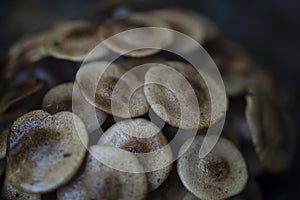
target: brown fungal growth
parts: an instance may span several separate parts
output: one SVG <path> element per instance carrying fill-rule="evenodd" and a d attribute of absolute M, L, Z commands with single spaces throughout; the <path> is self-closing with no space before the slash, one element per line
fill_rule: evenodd
<path fill-rule="evenodd" d="M 89 103 L 99 109 L 109 114 L 112 114 L 119 117 L 126 118 L 135 117 L 140 116 L 148 112 L 149 106 L 145 97 L 143 91 L 142 83 L 138 81 L 136 77 L 130 72 L 126 73 L 126 71 L 116 64 L 112 64 L 102 61 L 104 62 L 98 62 L 90 63 L 80 68 L 78 72 L 76 77 L 76 81 L 82 94 Z M 106 69 L 107 65 L 109 67 Z"/>
<path fill-rule="evenodd" d="M 221 87 L 214 82 L 211 78 L 207 77 L 207 78 L 214 87 L 214 94 L 219 97 L 215 101 L 215 106 L 211 107 L 211 100 L 209 91 L 204 80 L 197 70 L 190 65 L 179 61 L 171 61 L 164 63 L 168 67 L 154 65 L 148 70 L 145 76 L 145 83 L 144 92 L 148 102 L 155 113 L 161 118 L 171 125 L 177 127 L 189 130 L 206 129 L 220 120 L 225 114 L 227 107 L 227 100 L 225 95 L 223 95 Z"/>
<path fill-rule="evenodd" d="M 152 27 L 168 27 L 168 25 L 161 20 L 152 16 L 138 13 L 129 16 L 125 18 L 113 19 L 108 20 L 101 25 L 99 29 L 99 34 L 101 39 L 106 47 L 113 51 L 122 55 L 124 54 L 131 57 L 144 57 L 152 55 L 160 51 L 164 47 L 170 44 L 172 40 L 172 36 L 171 32 L 165 31 L 163 32 L 155 30 L 145 29 L 137 29 L 135 28 Z M 122 33 L 116 37 L 109 38 L 119 33 Z M 132 30 L 129 32 L 124 32 L 124 31 Z M 155 48 L 148 48 L 150 47 L 157 47 Z M 108 40 L 105 39 L 111 38 Z"/>
<path fill-rule="evenodd" d="M 14 187 L 19 190 L 30 193 L 48 193 L 55 190 L 62 185 L 69 181 L 76 173 L 84 159 L 88 142 L 88 136 L 83 123 L 77 116 L 70 112 L 60 112 L 53 115 L 41 110 L 35 110 L 20 117 L 15 121 L 11 128 L 8 138 L 7 161 L 6 177 L 8 182 Z"/>
<path fill-rule="evenodd" d="M 0 101 L 0 115 L 7 111 L 10 108 L 17 103 L 31 95 L 32 95 L 36 93 L 45 87 L 46 83 L 45 81 L 33 78 L 30 78 L 26 80 L 9 89 L 2 97 Z"/>
<path fill-rule="evenodd" d="M 203 158 L 199 158 L 199 151 L 204 139 L 204 136 L 196 136 L 192 142 L 193 137 L 184 143 L 180 150 L 180 154 L 185 153 L 178 159 L 177 168 L 179 176 L 182 182 L 187 189 L 196 196 L 201 199 L 224 199 L 238 194 L 243 191 L 247 183 L 248 177 L 247 167 L 243 157 L 239 151 L 231 142 L 221 137 L 218 142 L 210 153 Z"/>
<path fill-rule="evenodd" d="M 278 98 L 278 93 L 280 94 L 279 88 L 275 84 L 273 79 L 269 75 L 262 73 L 250 87 L 246 99 L 247 103 L 246 110 L 246 117 L 249 127 L 254 147 L 263 166 L 266 170 L 275 173 L 279 173 L 286 170 L 292 163 L 295 151 L 296 144 L 296 136 L 293 124 L 289 114 L 281 98 Z"/>
<path fill-rule="evenodd" d="M 49 34 L 47 38 L 44 43 L 44 46 L 48 54 L 56 58 L 69 60 L 74 61 L 83 61 L 90 51 L 96 47 L 101 41 L 98 35 L 98 26 L 95 25 L 88 22 L 80 21 L 71 21 L 65 22 L 60 24 L 53 28 L 53 29 Z M 101 52 L 97 51 L 99 57 L 105 55 L 105 51 Z"/>
<path fill-rule="evenodd" d="M 118 122 L 111 127 L 103 134 L 98 143 L 98 144 L 103 145 L 109 145 L 120 148 L 135 154 L 140 161 L 144 168 L 147 176 L 148 182 L 148 190 L 152 191 L 159 187 L 166 179 L 168 176 L 172 167 L 171 162 L 172 164 L 173 155 L 170 147 L 167 140 L 157 126 L 151 122 L 140 118 L 131 120 L 127 120 Z M 153 153 L 149 154 L 146 153 Z"/>
<path fill-rule="evenodd" d="M 144 173 L 132 173 L 120 171 L 109 167 L 101 162 L 109 160 L 117 165 L 121 165 L 125 168 L 134 170 L 141 171 L 142 167 L 136 157 L 130 153 L 121 150 L 117 148 L 106 146 L 100 146 L 96 145 L 90 147 L 89 151 L 90 153 L 87 158 L 87 160 L 82 170 L 72 182 L 58 190 L 57 194 L 58 200 L 71 199 L 118 199 L 123 200 L 140 199 L 144 199 L 147 193 L 147 180 Z"/>

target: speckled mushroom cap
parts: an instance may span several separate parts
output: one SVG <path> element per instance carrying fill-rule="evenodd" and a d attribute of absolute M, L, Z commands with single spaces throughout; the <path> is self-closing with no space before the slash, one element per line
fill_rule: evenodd
<path fill-rule="evenodd" d="M 247 167 L 243 157 L 237 148 L 228 140 L 221 137 L 210 153 L 203 158 L 199 159 L 199 151 L 205 137 L 199 135 L 194 138 L 187 140 L 180 149 L 180 154 L 184 152 L 184 154 L 178 159 L 177 168 L 180 179 L 186 188 L 196 196 L 201 199 L 225 199 L 238 194 L 244 189 L 247 183 L 248 177 Z"/>
<path fill-rule="evenodd" d="M 214 85 L 214 91 L 219 97 L 213 108 L 211 105 L 210 95 L 204 80 L 197 70 L 190 65 L 179 61 L 170 61 L 164 63 L 168 68 L 164 66 L 152 66 L 147 72 L 145 76 L 145 81 L 144 92 L 148 102 L 155 113 L 161 118 L 171 125 L 179 128 L 190 130 L 205 129 L 216 123 L 225 115 L 227 104 L 226 96 L 223 97 L 222 88 L 212 80 L 209 82 Z M 184 83 L 184 81 L 176 77 L 172 69 L 174 69 L 188 82 Z M 159 85 L 163 82 L 165 85 Z M 185 113 L 186 117 L 182 117 Z M 190 90 L 187 86 L 191 87 Z M 207 77 L 205 78 L 209 79 L 211 78 Z M 166 86 L 171 88 L 164 87 Z"/>
<path fill-rule="evenodd" d="M 18 190 L 11 185 L 7 180 L 5 180 L 2 189 L 2 198 L 5 200 L 37 200 L 41 200 L 42 198 L 40 194 L 33 194 L 25 193 L 19 190 Z"/>
<path fill-rule="evenodd" d="M 101 41 L 98 35 L 98 26 L 95 25 L 88 22 L 80 21 L 70 21 L 61 23 L 54 27 L 52 31 L 48 35 L 44 42 L 44 47 L 48 53 L 50 55 L 56 58 L 69 60 L 76 61 L 83 61 L 90 51 L 97 45 L 101 42 Z M 101 54 L 99 50 L 99 58 L 107 53 L 104 50 Z"/>
<path fill-rule="evenodd" d="M 83 123 L 77 116 L 70 112 L 60 112 L 53 115 L 41 110 L 35 110 L 20 117 L 15 121 L 11 128 L 8 138 L 7 163 L 6 175 L 7 181 L 19 190 L 30 193 L 47 193 L 53 191 L 70 180 L 75 175 L 84 159 L 88 142 L 88 136 Z"/>
<path fill-rule="evenodd" d="M 283 101 L 284 97 L 279 97 L 278 94 L 281 94 L 278 87 L 276 86 L 271 77 L 264 73 L 257 77 L 256 81 L 250 86 L 248 94 L 246 96 L 246 118 L 248 123 L 254 146 L 263 167 L 270 172 L 277 173 L 284 171 L 291 165 L 294 156 L 296 143 L 296 136 L 292 121 L 285 106 Z"/>
<path fill-rule="evenodd" d="M 120 54 L 132 57 L 144 57 L 152 55 L 158 52 L 172 42 L 172 33 L 169 31 L 159 31 L 147 29 L 139 29 L 124 33 L 121 32 L 137 28 L 150 27 L 163 27 L 168 28 L 169 26 L 163 21 L 155 17 L 148 15 L 136 13 L 124 18 L 112 19 L 108 20 L 101 25 L 99 29 L 99 33 L 100 37 L 103 41 L 103 44 L 113 51 Z M 121 33 L 118 37 L 109 38 L 119 33 Z M 160 47 L 160 49 L 156 48 L 144 48 L 147 47 Z M 104 39 L 111 38 L 108 41 Z"/>
<path fill-rule="evenodd" d="M 157 188 L 165 181 L 169 174 L 172 167 L 171 162 L 172 164 L 173 155 L 170 147 L 167 140 L 157 126 L 151 122 L 141 118 L 131 120 L 127 120 L 118 122 L 111 127 L 103 134 L 98 143 L 98 144 L 103 145 L 109 145 L 117 147 L 128 151 L 136 154 L 144 168 L 147 176 L 148 182 L 148 190 L 152 191 Z M 153 153 L 151 154 L 145 154 L 147 153 Z"/>
<path fill-rule="evenodd" d="M 4 131 L 0 132 L 0 160 L 5 158 L 6 154 L 7 142 L 8 132 L 10 131 L 6 130 L 2 130 Z"/>
<path fill-rule="evenodd" d="M 128 73 L 117 64 L 102 61 L 99 62 L 90 63 L 81 67 L 77 73 L 76 81 L 80 90 L 82 94 L 89 103 L 99 109 L 109 114 L 120 117 L 124 118 L 137 117 L 147 113 L 149 109 L 149 105 L 144 95 L 143 88 L 143 84 L 137 80 L 136 76 L 129 72 Z M 110 66 L 106 70 L 105 69 L 106 66 Z"/>
<path fill-rule="evenodd" d="M 45 87 L 46 83 L 45 81 L 33 78 L 29 78 L 24 81 L 19 83 L 13 87 L 8 90 L 2 97 L 0 103 L 0 114 L 4 113 L 6 111 L 12 106 L 19 102 L 25 98 L 39 91 L 43 88 Z"/>
<path fill-rule="evenodd" d="M 86 101 L 79 91 L 78 86 L 71 82 L 67 82 L 69 83 L 64 83 L 56 86 L 47 92 L 43 99 L 42 105 L 42 109 L 50 113 L 50 114 L 54 114 L 61 111 L 70 111 L 75 113 L 85 124 L 88 132 L 94 131 L 98 127 L 104 122 L 106 118 L 106 114 L 98 109 L 96 109 Z M 95 111 L 97 119 L 93 119 L 94 115 L 90 114 Z M 72 108 L 76 109 L 72 111 Z"/>
<path fill-rule="evenodd" d="M 142 167 L 134 155 L 125 151 L 112 147 L 95 145 L 90 147 L 89 151 L 90 153 L 84 167 L 75 180 L 74 180 L 67 185 L 59 189 L 57 193 L 58 200 L 71 199 L 79 199 L 88 200 L 93 199 L 97 200 L 104 199 L 118 199 L 123 200 L 140 199 L 144 199 L 147 193 L 147 180 L 144 173 L 131 173 L 119 171 L 108 166 L 99 161 L 105 160 L 109 160 L 113 162 L 117 162 L 126 168 L 136 169 L 137 171 L 141 171 Z"/>

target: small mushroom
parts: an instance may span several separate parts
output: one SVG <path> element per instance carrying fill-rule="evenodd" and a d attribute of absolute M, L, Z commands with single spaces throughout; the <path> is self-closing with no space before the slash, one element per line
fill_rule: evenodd
<path fill-rule="evenodd" d="M 10 108 L 14 105 L 27 97 L 36 93 L 45 87 L 45 81 L 33 78 L 30 78 L 16 85 L 8 90 L 2 97 L 0 103 L 0 115 L 7 111 Z"/>
<path fill-rule="evenodd" d="M 238 194 L 243 191 L 247 183 L 248 177 L 247 167 L 243 157 L 237 148 L 229 141 L 221 137 L 210 153 L 203 158 L 199 158 L 199 151 L 205 137 L 199 135 L 194 138 L 187 140 L 180 149 L 180 154 L 184 153 L 178 160 L 177 167 L 179 176 L 182 182 L 187 189 L 196 196 L 201 199 L 225 199 Z"/>
<path fill-rule="evenodd" d="M 7 129 L 1 132 L 0 133 L 0 160 L 5 158 L 6 156 L 7 141 L 8 133 L 9 132 Z"/>
<path fill-rule="evenodd" d="M 61 111 L 70 111 L 76 114 L 85 124 L 86 128 L 89 133 L 95 130 L 104 122 L 106 118 L 106 114 L 90 105 L 84 98 L 79 91 L 78 86 L 73 84 L 73 82 L 69 82 L 58 85 L 50 90 L 48 92 L 43 98 L 42 109 L 50 113 L 50 114 L 54 114 Z M 90 114 L 93 112 L 96 112 L 97 119 L 92 118 L 96 115 Z M 74 110 L 71 109 L 74 108 Z"/>
<path fill-rule="evenodd" d="M 90 51 L 96 47 L 101 41 L 98 35 L 98 26 L 87 22 L 81 21 L 68 21 L 70 22 L 65 22 L 58 25 L 50 32 L 47 38 L 44 43 L 44 46 L 47 52 L 52 56 L 56 58 L 69 60 L 74 61 L 83 61 Z M 106 52 L 103 48 L 103 52 L 97 51 L 98 55 L 96 56 L 100 57 L 105 56 Z"/>
<path fill-rule="evenodd" d="M 41 195 L 37 194 L 33 194 L 25 193 L 15 188 L 6 180 L 5 179 L 2 189 L 2 198 L 5 200 L 40 200 L 42 199 Z"/>
<path fill-rule="evenodd" d="M 113 51 L 120 54 L 132 57 L 144 57 L 152 55 L 158 52 L 172 42 L 172 33 L 168 30 L 163 31 L 151 29 L 138 29 L 136 28 L 151 27 L 168 27 L 168 25 L 161 20 L 152 16 L 143 14 L 136 13 L 131 15 L 124 18 L 112 19 L 108 20 L 101 25 L 99 29 L 99 34 L 102 41 L 103 39 L 103 44 L 108 48 Z M 119 36 L 111 37 L 117 34 Z M 128 30 L 132 31 L 126 32 Z M 150 48 L 155 47 L 157 48 Z"/>
<path fill-rule="evenodd" d="M 77 116 L 70 112 L 60 112 L 53 115 L 41 110 L 36 110 L 19 117 L 12 126 L 8 137 L 7 164 L 6 177 L 8 182 L 14 187 L 19 190 L 30 193 L 47 193 L 55 190 L 62 185 L 68 182 L 75 175 L 84 159 L 88 142 L 88 136 L 83 123 Z"/>
<path fill-rule="evenodd" d="M 227 101 L 226 97 L 223 93 L 221 87 L 214 82 L 209 76 L 206 77 L 214 87 L 214 94 L 219 97 L 215 99 L 215 106 L 212 108 L 211 101 L 211 97 L 206 84 L 199 72 L 190 65 L 179 61 L 171 61 L 163 63 L 167 66 L 161 66 L 154 64 L 147 72 L 145 76 L 145 81 L 144 92 L 148 102 L 155 113 L 161 118 L 171 125 L 177 127 L 184 129 L 191 130 L 206 129 L 220 120 L 225 114 L 227 107 Z"/>
<path fill-rule="evenodd" d="M 125 168 L 136 169 L 137 171 L 141 171 L 142 167 L 136 158 L 132 154 L 114 147 L 102 146 L 95 145 L 90 147 L 89 151 L 90 153 L 84 166 L 81 172 L 77 175 L 76 179 L 71 182 L 57 191 L 58 200 L 71 199 L 118 199 L 123 200 L 140 199 L 144 199 L 147 193 L 147 180 L 144 173 L 132 173 L 120 171 L 112 168 L 102 163 L 103 160 L 109 160 L 113 163 L 121 165 Z"/>
<path fill-rule="evenodd" d="M 123 149 L 135 154 L 140 161 L 144 168 L 147 176 L 148 182 L 148 190 L 152 191 L 159 187 L 166 179 L 168 176 L 172 167 L 171 163 L 172 163 L 173 156 L 172 151 L 169 145 L 167 140 L 157 126 L 151 122 L 141 118 L 139 118 L 132 120 L 127 120 L 118 122 L 112 126 L 103 134 L 98 143 L 98 144 L 103 145 L 109 145 Z"/>
<path fill-rule="evenodd" d="M 102 61 L 103 62 L 96 62 L 87 64 L 80 68 L 78 72 L 76 77 L 76 81 L 82 94 L 89 103 L 99 109 L 109 114 L 120 117 L 124 118 L 137 117 L 143 115 L 148 112 L 149 106 L 143 92 L 143 83 L 139 82 L 136 77 L 132 73 L 128 72 L 128 73 L 118 65 Z"/>
<path fill-rule="evenodd" d="M 279 173 L 285 171 L 292 164 L 294 156 L 296 144 L 296 136 L 293 124 L 289 114 L 282 100 L 282 97 L 278 97 L 278 93 L 281 94 L 278 87 L 275 84 L 273 79 L 267 73 L 261 73 L 250 87 L 246 97 L 247 104 L 246 107 L 246 117 L 249 127 L 254 147 L 263 166 L 268 171 L 274 173 Z"/>

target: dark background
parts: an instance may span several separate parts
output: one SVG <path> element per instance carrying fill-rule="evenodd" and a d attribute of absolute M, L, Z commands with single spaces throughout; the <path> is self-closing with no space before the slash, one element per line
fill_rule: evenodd
<path fill-rule="evenodd" d="M 294 112 L 296 123 L 300 118 L 300 106 L 298 103 L 300 99 L 300 92 L 298 91 L 300 86 L 300 70 L 299 66 L 300 60 L 300 1 L 298 0 L 190 0 L 148 0 L 137 0 L 133 3 L 129 3 L 129 7 L 133 10 L 141 11 L 156 8 L 164 8 L 171 7 L 188 8 L 199 12 L 210 17 L 217 23 L 224 36 L 238 43 L 242 46 L 257 60 L 273 71 L 280 78 L 284 80 L 289 86 L 296 97 Z M 100 23 L 116 9 L 102 12 L 99 8 L 100 0 L 54 0 L 50 1 L 42 0 L 15 0 L 13 1 L 2 1 L 0 9 L 0 24 L 1 28 L 0 37 L 0 60 L 4 58 L 9 47 L 12 43 L 23 36 L 47 27 L 58 20 L 67 19 L 85 19 Z M 265 199 L 298 199 L 300 196 L 300 161 L 297 160 L 291 170 L 281 175 L 271 175 L 267 174 L 260 178 L 259 182 L 262 188 Z M 298 151 L 296 160 L 300 159 L 300 151 Z"/>

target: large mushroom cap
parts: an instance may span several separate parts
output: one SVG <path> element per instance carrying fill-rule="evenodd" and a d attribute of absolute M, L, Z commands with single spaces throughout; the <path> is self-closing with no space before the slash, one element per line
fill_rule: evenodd
<path fill-rule="evenodd" d="M 281 93 L 279 87 L 276 87 L 273 79 L 266 74 L 261 74 L 251 86 L 250 85 L 249 91 L 246 97 L 247 104 L 246 109 L 246 118 L 248 123 L 254 146 L 263 167 L 270 172 L 277 173 L 284 171 L 291 165 L 294 156 L 296 143 L 296 136 L 293 124 L 289 114 L 282 100 L 285 98 L 277 95 Z"/>
<path fill-rule="evenodd" d="M 168 27 L 168 25 L 161 20 L 156 18 L 149 15 L 135 13 L 125 18 L 113 19 L 107 21 L 102 24 L 99 29 L 99 33 L 100 37 L 103 41 L 103 44 L 113 51 L 120 54 L 132 57 L 144 57 L 149 56 L 158 52 L 164 47 L 170 44 L 172 40 L 172 36 L 171 32 L 166 30 L 162 32 L 162 31 L 151 29 L 137 29 L 135 28 L 152 27 Z M 117 37 L 109 38 L 113 36 L 120 33 Z M 152 48 L 150 47 L 161 47 L 159 48 Z M 132 30 L 128 32 L 124 32 L 124 31 Z"/>
<path fill-rule="evenodd" d="M 236 147 L 231 142 L 221 137 L 210 153 L 203 158 L 199 158 L 199 151 L 204 139 L 204 136 L 198 136 L 193 139 L 195 140 L 190 139 L 184 143 L 180 150 L 183 154 L 178 160 L 177 167 L 179 176 L 185 187 L 196 196 L 201 199 L 224 199 L 239 194 L 245 187 L 247 183 L 248 177 L 247 167 L 243 157 Z"/>
<path fill-rule="evenodd" d="M 109 114 L 120 117 L 125 118 L 135 117 L 140 116 L 148 112 L 149 106 L 143 92 L 143 84 L 137 80 L 136 76 L 129 72 L 128 73 L 118 65 L 109 63 L 104 61 L 102 62 L 98 62 L 90 63 L 81 67 L 77 74 L 76 79 L 80 90 L 82 94 L 88 102 L 97 108 Z"/>
<path fill-rule="evenodd" d="M 53 115 L 41 110 L 37 110 L 28 113 L 18 118 L 12 126 L 8 138 L 7 164 L 6 177 L 8 181 L 16 188 L 25 192 L 32 193 L 47 193 L 53 191 L 70 180 L 75 174 L 83 162 L 86 151 L 86 147 L 88 143 L 88 136 L 83 123 L 78 117 L 70 112 L 60 112 Z"/>
<path fill-rule="evenodd" d="M 128 151 L 136 154 L 145 169 L 149 185 L 148 191 L 152 191 L 157 188 L 165 181 L 168 176 L 171 169 L 171 165 L 173 157 L 172 152 L 167 140 L 157 126 L 151 122 L 140 118 L 132 120 L 127 120 L 118 122 L 108 129 L 99 140 L 98 144 L 105 145 L 109 145 L 117 147 Z"/>
<path fill-rule="evenodd" d="M 87 161 L 83 169 L 74 181 L 70 182 L 69 184 L 59 189 L 57 193 L 59 200 L 68 199 L 82 199 L 86 200 L 95 199 L 112 199 L 110 200 L 118 199 L 123 200 L 142 199 L 146 196 L 147 190 L 147 181 L 144 173 L 131 173 L 119 171 L 108 166 L 102 163 L 103 160 L 109 160 L 116 163 L 116 162 L 126 168 L 136 169 L 137 171 L 141 171 L 142 167 L 134 155 L 125 151 L 112 147 L 95 145 L 90 147 L 89 151 L 90 153 L 87 159 Z"/>
<path fill-rule="evenodd" d="M 148 102 L 155 113 L 161 118 L 171 125 L 177 127 L 190 130 L 205 129 L 219 121 L 225 114 L 227 105 L 227 101 L 226 97 L 222 91 L 220 86 L 215 83 L 211 78 L 207 77 L 213 85 L 215 96 L 218 96 L 213 107 L 211 103 L 210 93 L 204 80 L 197 70 L 190 65 L 179 61 L 170 61 L 163 64 L 167 66 L 158 65 L 154 64 L 147 72 L 145 76 L 145 83 L 144 92 Z"/>

